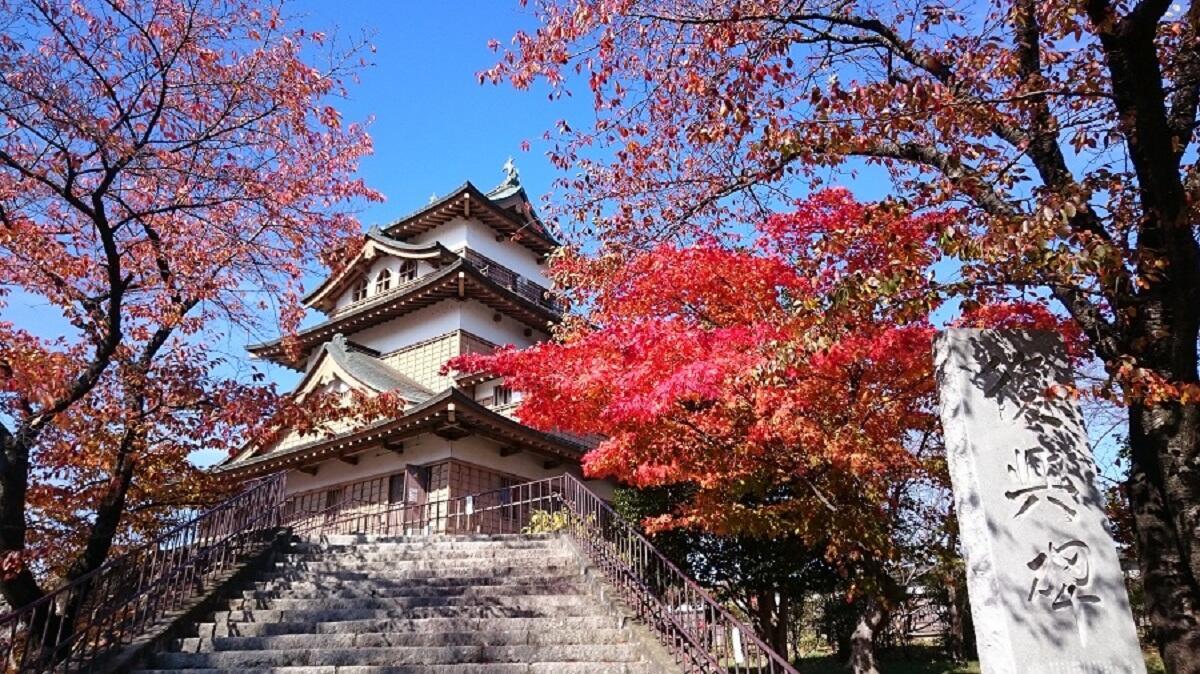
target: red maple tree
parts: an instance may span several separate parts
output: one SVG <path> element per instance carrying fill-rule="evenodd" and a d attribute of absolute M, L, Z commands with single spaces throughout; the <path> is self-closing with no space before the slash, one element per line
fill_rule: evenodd
<path fill-rule="evenodd" d="M 783 0 L 541 0 L 534 2 L 537 30 L 520 33 L 483 80 L 549 85 L 552 98 L 566 94 L 576 80 L 590 92 L 596 114 L 593 124 L 560 126 L 549 155 L 567 173 L 556 199 L 564 216 L 593 226 L 613 246 L 638 246 L 767 218 L 780 197 L 869 165 L 888 175 L 897 194 L 916 207 L 953 204 L 963 210 L 934 237 L 940 251 L 958 260 L 960 274 L 942 278 L 939 291 L 986 302 L 1026 295 L 1073 319 L 1111 379 L 1109 392 L 1129 407 L 1130 496 L 1154 633 L 1170 672 L 1197 671 L 1200 646 L 1200 485 L 1200 375 L 1197 368 L 1200 331 L 1200 177 L 1195 146 L 1200 98 L 1200 1 L 1090 0 L 1080 3 L 1028 0 L 998 0 L 987 3 L 909 3 L 890 0 L 790 2 Z M 887 285 L 862 286 L 848 292 L 870 293 Z"/>
<path fill-rule="evenodd" d="M 186 458 L 193 449 L 230 447 L 277 406 L 275 392 L 223 362 L 222 344 L 231 328 L 254 329 L 263 310 L 275 308 L 290 328 L 298 321 L 301 263 L 342 246 L 360 228 L 347 207 L 378 196 L 354 177 L 357 160 L 371 149 L 366 133 L 326 104 L 359 65 L 356 45 L 324 46 L 326 36 L 286 26 L 275 4 L 251 1 L 163 0 L 151 3 L 33 0 L 0 6 L 0 294 L 16 290 L 45 303 L 45 313 L 71 326 L 66 335 L 46 334 L 45 326 L 0 321 L 0 554 L 5 558 L 0 592 L 11 607 L 26 605 L 42 594 L 42 573 L 75 578 L 104 562 L 114 544 L 154 531 L 163 516 L 211 498 Z"/>
<path fill-rule="evenodd" d="M 919 271 L 933 261 L 932 236 L 952 214 L 917 215 L 895 204 L 860 204 L 844 190 L 830 190 L 800 204 L 796 212 L 769 219 L 752 245 L 734 247 L 709 239 L 685 246 L 660 245 L 648 250 L 587 257 L 565 254 L 552 269 L 587 312 L 564 325 L 555 340 L 525 349 L 461 356 L 447 367 L 496 373 L 525 394 L 517 413 L 526 424 L 603 438 L 583 461 L 588 474 L 642 487 L 686 484 L 693 496 L 676 511 L 645 523 L 649 528 L 694 527 L 722 534 L 798 537 L 852 578 L 851 586 L 873 598 L 866 633 L 878 628 L 886 614 L 878 609 L 896 595 L 890 575 L 912 489 L 945 485 L 934 409 L 928 277 Z M 886 279 L 888 299 L 855 293 L 864 277 Z"/>

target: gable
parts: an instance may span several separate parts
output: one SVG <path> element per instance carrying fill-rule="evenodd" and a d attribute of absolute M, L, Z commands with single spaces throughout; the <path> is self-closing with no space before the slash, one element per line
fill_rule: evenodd
<path fill-rule="evenodd" d="M 520 201 L 515 203 L 506 197 L 498 202 L 483 193 L 468 181 L 448 195 L 434 201 L 417 211 L 384 228 L 385 234 L 397 239 L 410 241 L 421 234 L 456 218 L 475 219 L 492 229 L 494 235 L 513 241 L 542 256 L 547 255 L 561 246 L 535 215 L 522 190 L 513 193 Z M 511 204 L 504 207 L 501 203 Z"/>
<path fill-rule="evenodd" d="M 345 301 L 358 281 L 365 277 L 371 290 L 379 272 L 386 268 L 398 276 L 403 267 L 411 266 L 418 277 L 453 261 L 458 257 L 436 241 L 414 244 L 389 237 L 376 227 L 366 233 L 362 249 L 341 270 L 329 277 L 304 298 L 305 305 L 329 313 L 350 304 Z M 399 278 L 394 278 L 390 289 L 395 290 L 402 283 Z"/>
<path fill-rule="evenodd" d="M 395 392 L 409 404 L 419 403 L 432 396 L 433 392 L 385 363 L 361 347 L 352 346 L 339 332 L 321 347 L 294 393 L 302 396 L 316 390 L 327 390 L 329 386 L 342 387 L 372 394 Z"/>

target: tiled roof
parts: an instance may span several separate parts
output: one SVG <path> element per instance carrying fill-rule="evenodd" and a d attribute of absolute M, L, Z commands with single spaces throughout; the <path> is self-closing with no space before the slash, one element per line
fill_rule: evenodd
<path fill-rule="evenodd" d="M 315 438 L 311 441 L 265 454 L 247 454 L 219 465 L 215 470 L 220 474 L 237 478 L 308 465 L 349 453 L 354 453 L 381 443 L 390 438 L 403 437 L 426 432 L 436 432 L 439 427 L 449 424 L 464 428 L 468 432 L 516 443 L 544 455 L 578 461 L 591 447 L 585 440 L 536 430 L 484 406 L 458 388 L 451 388 L 438 393 L 419 404 L 408 408 L 395 418 L 377 421 L 331 437 Z"/>
<path fill-rule="evenodd" d="M 367 264 L 378 255 L 379 251 L 399 258 L 427 260 L 435 266 L 452 262 L 458 256 L 437 242 L 422 244 L 414 244 L 389 236 L 377 227 L 372 227 L 365 236 L 368 243 L 358 255 L 339 271 L 326 278 L 323 282 L 302 299 L 309 306 L 323 307 L 327 310 L 332 309 L 332 303 L 335 298 L 331 294 L 346 286 L 356 274 L 359 268 Z"/>
<path fill-rule="evenodd" d="M 523 188 L 518 187 L 514 190 L 507 188 L 493 190 L 495 196 L 484 193 L 469 181 L 464 183 L 448 194 L 399 219 L 383 228 L 384 232 L 392 236 L 405 238 L 421 233 L 459 216 L 477 218 L 503 235 L 511 236 L 513 240 L 541 254 L 547 254 L 561 245 L 533 213 L 519 213 L 519 209 L 507 207 L 499 202 L 517 194 L 528 204 Z M 475 209 L 465 206 L 467 202 L 475 204 Z"/>
<path fill-rule="evenodd" d="M 344 370 L 352 377 L 371 388 L 381 392 L 397 391 L 406 400 L 413 402 L 422 402 L 433 396 L 432 391 L 374 357 L 348 344 L 344 336 L 338 333 L 321 348 Z"/>

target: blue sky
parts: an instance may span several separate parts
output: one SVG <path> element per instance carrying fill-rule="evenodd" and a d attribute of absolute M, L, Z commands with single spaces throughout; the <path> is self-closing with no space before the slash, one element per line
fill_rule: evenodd
<path fill-rule="evenodd" d="M 348 40 L 365 33 L 376 50 L 367 55 L 372 65 L 364 69 L 344 100 L 333 101 L 348 121 L 370 120 L 369 130 L 374 142 L 374 155 L 363 160 L 360 171 L 367 183 L 385 195 L 385 202 L 367 205 L 360 215 L 364 227 L 389 222 L 425 204 L 432 194 L 442 195 L 468 179 L 485 190 L 502 180 L 501 166 L 509 155 L 515 158 L 525 186 L 535 198 L 549 191 L 556 172 L 545 156 L 542 134 L 564 118 L 577 128 L 591 125 L 591 96 L 581 86 L 576 97 L 550 101 L 545 90 L 518 91 L 507 85 L 479 84 L 476 73 L 494 64 L 497 55 L 486 46 L 493 37 L 506 45 L 517 30 L 535 28 L 534 16 L 516 0 L 468 0 L 464 2 L 369 2 L 365 0 L 295 0 L 288 8 L 295 24 Z M 49 337 L 71 329 L 38 297 L 13 293 L 2 317 Z M 274 337 L 269 316 L 263 332 L 251 335 L 240 329 L 215 330 L 225 336 L 214 348 L 231 360 L 230 370 L 244 372 L 249 365 L 244 344 Z M 887 191 L 877 171 L 854 178 L 852 187 L 860 197 L 877 198 Z M 259 362 L 253 364 L 284 388 L 290 388 L 298 375 L 288 370 Z M 219 457 L 201 456 L 197 460 L 206 464 Z M 531 144 L 529 151 L 522 151 L 523 140 Z M 305 285 L 312 287 L 319 279 L 311 278 Z"/>
<path fill-rule="evenodd" d="M 362 163 L 362 172 L 368 183 L 385 194 L 387 200 L 362 213 L 364 226 L 388 221 L 422 206 L 433 192 L 441 195 L 468 179 L 485 189 L 502 180 L 500 165 L 512 155 L 520 168 L 523 183 L 535 198 L 549 191 L 557 172 L 544 155 L 543 132 L 565 117 L 574 128 L 586 128 L 593 119 L 587 86 L 575 86 L 576 97 L 549 101 L 544 90 L 518 91 L 507 85 L 480 85 L 475 74 L 493 64 L 497 56 L 486 47 L 493 37 L 507 45 L 516 30 L 536 27 L 531 13 L 516 0 L 467 0 L 463 2 L 390 2 L 301 0 L 293 5 L 305 26 L 328 31 L 335 27 L 346 35 L 371 30 L 375 65 L 363 73 L 361 82 L 339 106 L 347 119 L 374 118 L 370 131 L 375 143 L 375 154 Z M 887 194 L 891 185 L 881 169 L 859 166 L 854 174 L 844 173 L 839 181 L 864 199 L 879 199 Z M 1111 438 L 1097 438 L 1097 458 L 1109 470 L 1115 460 Z M 280 383 L 291 382 L 295 374 L 271 372 Z M 939 268 L 938 274 L 953 274 L 956 267 Z M 532 149 L 521 152 L 522 140 L 529 140 Z"/>
<path fill-rule="evenodd" d="M 501 166 L 509 155 L 515 158 L 524 184 L 535 199 L 549 191 L 556 173 L 546 156 L 542 134 L 564 118 L 577 128 L 591 125 L 590 95 L 585 91 L 574 97 L 549 101 L 545 90 L 518 91 L 507 85 L 478 84 L 477 73 L 493 64 L 497 57 L 486 45 L 493 38 L 507 44 L 518 29 L 532 30 L 536 26 L 531 12 L 516 0 L 468 0 L 464 2 L 369 2 L 365 0 L 295 0 L 289 5 L 290 23 L 348 40 L 366 33 L 376 50 L 366 55 L 373 64 L 360 72 L 360 82 L 351 86 L 347 99 L 332 101 L 349 121 L 371 120 L 368 128 L 374 142 L 374 154 L 362 161 L 361 174 L 368 183 L 387 197 L 383 203 L 367 205 L 360 216 L 364 227 L 389 222 L 420 207 L 434 194 L 443 195 L 468 179 L 485 190 L 502 180 Z M 47 336 L 61 334 L 70 327 L 49 312 L 41 298 L 13 293 L 2 317 Z M 219 350 L 231 357 L 242 358 L 244 344 L 276 336 L 230 331 Z M 851 182 L 860 197 L 877 198 L 886 192 L 886 185 L 874 171 Z M 288 371 L 271 371 L 271 376 L 285 385 L 293 379 Z M 522 141 L 530 142 L 530 150 L 522 152 Z M 305 285 L 311 288 L 319 279 L 311 278 Z"/>
<path fill-rule="evenodd" d="M 377 50 L 371 56 L 375 65 L 362 72 L 361 83 L 352 89 L 350 99 L 337 104 L 351 121 L 374 117 L 370 129 L 376 153 L 362 164 L 365 180 L 388 197 L 385 203 L 372 206 L 363 215 L 364 225 L 390 220 L 422 206 L 432 193 L 443 194 L 467 179 L 486 189 L 502 179 L 500 166 L 512 154 L 530 191 L 537 195 L 548 190 L 554 171 L 537 146 L 542 133 L 561 118 L 578 119 L 590 114 L 585 98 L 550 103 L 544 92 L 518 92 L 508 86 L 479 85 L 475 73 L 492 65 L 496 57 L 486 46 L 492 37 L 506 43 L 519 27 L 532 27 L 532 17 L 514 0 L 470 0 L 466 2 L 378 2 L 302 0 L 293 4 L 304 26 L 351 35 L 367 29 Z M 528 152 L 521 152 L 521 141 L 528 140 L 535 146 Z"/>

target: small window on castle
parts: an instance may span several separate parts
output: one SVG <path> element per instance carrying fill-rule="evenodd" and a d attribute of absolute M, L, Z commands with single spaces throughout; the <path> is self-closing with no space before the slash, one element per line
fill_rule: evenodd
<path fill-rule="evenodd" d="M 405 260 L 401 265 L 398 276 L 398 281 L 402 283 L 413 280 L 417 277 L 417 262 L 414 260 Z"/>
<path fill-rule="evenodd" d="M 497 406 L 509 405 L 512 401 L 512 392 L 510 388 L 506 386 L 496 386 L 494 390 L 493 399 L 493 404 Z"/>
<path fill-rule="evenodd" d="M 375 286 L 375 293 L 378 294 L 385 292 L 391 288 L 392 275 L 390 270 L 386 269 L 380 271 L 376 279 Z"/>
<path fill-rule="evenodd" d="M 364 276 L 358 279 L 353 286 L 352 295 L 352 301 L 356 302 L 364 299 L 367 297 L 368 287 L 368 279 Z"/>

